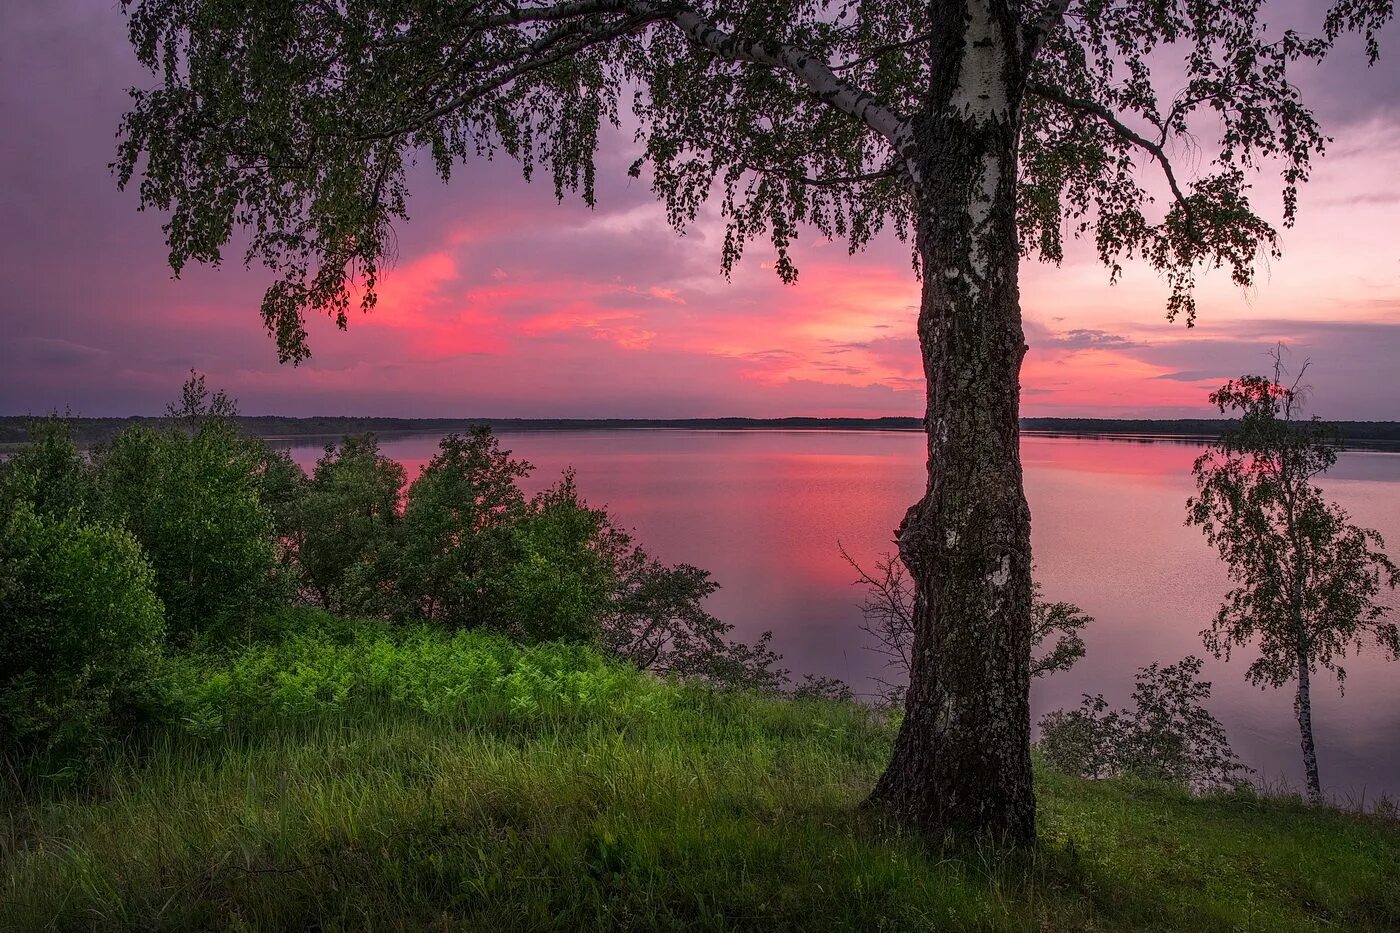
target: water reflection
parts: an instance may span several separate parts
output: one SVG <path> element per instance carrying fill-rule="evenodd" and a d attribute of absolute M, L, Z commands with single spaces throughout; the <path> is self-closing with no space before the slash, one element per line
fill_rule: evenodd
<path fill-rule="evenodd" d="M 842 676 L 861 689 L 883 659 L 864 648 L 858 624 L 860 595 L 836 549 L 838 539 L 862 563 L 892 548 L 893 529 L 923 486 L 923 437 L 911 432 L 633 430 L 504 433 L 503 444 L 539 467 L 530 485 L 540 489 L 571 465 L 588 500 L 605 505 L 659 557 L 706 567 L 723 586 L 711 601 L 712 611 L 751 635 L 769 628 L 792 670 Z M 1027 435 L 1022 444 L 1038 574 L 1048 598 L 1075 601 L 1098 620 L 1085 634 L 1089 655 L 1073 670 L 1035 685 L 1034 712 L 1076 703 L 1081 692 L 1103 692 L 1111 702 L 1126 702 L 1136 665 L 1203 653 L 1199 636 L 1230 586 L 1224 569 L 1198 532 L 1182 524 L 1198 443 Z M 1366 654 L 1348 660 L 1347 696 L 1339 699 L 1330 677 L 1320 678 L 1314 701 L 1324 783 L 1339 794 L 1400 793 L 1400 666 Z M 1241 654 L 1228 664 L 1211 661 L 1205 670 L 1216 686 L 1213 707 L 1243 758 L 1269 776 L 1299 782 L 1297 742 L 1289 692 L 1253 689 L 1242 680 L 1249 658 Z M 1356 451 L 1344 453 L 1325 486 L 1359 523 L 1381 530 L 1400 558 L 1400 454 Z M 436 437 L 386 438 L 384 449 L 415 475 L 435 451 Z M 310 468 L 319 454 L 319 444 L 292 448 L 297 461 Z"/>

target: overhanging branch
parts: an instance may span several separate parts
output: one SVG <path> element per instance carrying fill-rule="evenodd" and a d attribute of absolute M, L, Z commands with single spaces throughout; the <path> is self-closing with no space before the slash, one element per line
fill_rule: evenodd
<path fill-rule="evenodd" d="M 811 177 L 794 170 L 775 166 L 763 166 L 750 163 L 741 163 L 744 169 L 758 173 L 777 175 L 810 187 L 835 188 L 896 177 L 907 173 L 901 160 L 898 164 L 876 171 L 842 176 L 834 175 Z"/>
<path fill-rule="evenodd" d="M 707 21 L 694 10 L 638 0 L 563 0 L 547 6 L 509 8 L 503 12 L 467 18 L 462 27 L 478 31 L 546 23 L 557 24 L 527 46 L 515 59 L 496 63 L 499 70 L 440 104 L 387 129 L 355 137 L 361 141 L 384 140 L 414 132 L 481 99 L 529 73 L 544 69 L 592 46 L 611 41 L 654 23 L 669 22 L 681 30 L 696 47 L 709 51 L 725 61 L 757 65 L 783 71 L 827 105 L 858 120 L 889 143 L 915 181 L 914 140 L 910 122 L 867 91 L 838 76 L 826 62 L 798 46 L 772 41 L 744 41 Z M 604 22 L 589 22 L 594 18 L 605 18 Z"/>
<path fill-rule="evenodd" d="M 881 136 L 908 162 L 913 150 L 913 134 L 907 120 L 891 108 L 879 102 L 874 95 L 838 77 L 826 63 L 812 54 L 795 46 L 774 42 L 743 42 L 733 35 L 711 24 L 693 11 L 683 10 L 669 17 L 697 45 L 728 61 L 758 64 L 786 71 L 826 104 L 853 117 Z M 635 8 L 656 9 L 650 4 L 637 4 Z"/>
<path fill-rule="evenodd" d="M 1187 211 L 1189 220 L 1189 202 L 1178 182 L 1171 162 L 1161 145 L 1146 138 L 1121 121 L 1110 109 L 1095 101 L 1073 97 L 1058 88 L 1038 82 L 1032 82 L 1027 85 L 1028 92 L 1077 113 L 1096 118 L 1108 126 L 1118 137 L 1150 154 L 1160 165 L 1174 198 Z"/>

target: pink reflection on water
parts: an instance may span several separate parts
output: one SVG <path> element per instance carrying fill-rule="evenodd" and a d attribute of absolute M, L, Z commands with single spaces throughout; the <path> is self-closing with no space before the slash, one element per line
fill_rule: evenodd
<path fill-rule="evenodd" d="M 842 676 L 863 690 L 882 659 L 865 649 L 857 627 L 861 595 L 836 549 L 837 540 L 866 564 L 892 548 L 893 529 L 923 490 L 924 438 L 915 432 L 639 431 L 507 432 L 501 442 L 538 467 L 528 486 L 541 489 L 571 465 L 588 500 L 607 508 L 660 558 L 706 567 L 722 585 L 710 608 L 749 637 L 769 628 L 792 670 Z M 1022 446 L 1038 576 L 1049 598 L 1075 601 L 1098 620 L 1087 632 L 1088 656 L 1072 671 L 1035 684 L 1035 712 L 1077 703 L 1081 692 L 1103 692 L 1112 703 L 1126 702 L 1136 666 L 1203 653 L 1199 637 L 1230 585 L 1225 570 L 1198 531 L 1183 524 L 1197 444 L 1027 435 Z M 1347 697 L 1340 699 L 1325 676 L 1314 700 L 1325 783 L 1338 793 L 1400 792 L 1400 666 L 1367 654 L 1349 660 Z M 1297 740 L 1288 691 L 1259 691 L 1243 681 L 1247 653 L 1228 663 L 1208 661 L 1207 674 L 1215 685 L 1213 709 L 1225 723 L 1239 753 L 1270 777 L 1286 776 L 1297 783 Z M 1360 523 L 1380 530 L 1400 554 L 1400 454 L 1346 453 L 1327 479 L 1327 489 Z M 436 449 L 436 437 L 385 439 L 383 448 L 415 476 Z M 292 450 L 302 466 L 313 466 L 320 449 L 312 445 Z"/>

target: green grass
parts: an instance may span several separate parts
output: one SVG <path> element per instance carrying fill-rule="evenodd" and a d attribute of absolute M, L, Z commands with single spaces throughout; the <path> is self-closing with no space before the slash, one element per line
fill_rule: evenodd
<path fill-rule="evenodd" d="M 727 695 L 651 681 L 578 648 L 520 648 L 484 636 L 393 635 L 351 627 L 323 630 L 228 658 L 180 662 L 169 674 L 166 727 L 104 764 L 92 789 L 16 789 L 0 821 L 0 929 L 762 929 L 1255 930 L 1400 928 L 1400 829 L 1376 820 L 1245 795 L 1197 798 L 1160 786 L 1039 775 L 1041 846 L 1032 854 L 948 849 L 898 832 L 857 808 L 888 755 L 891 729 L 855 706 Z"/>

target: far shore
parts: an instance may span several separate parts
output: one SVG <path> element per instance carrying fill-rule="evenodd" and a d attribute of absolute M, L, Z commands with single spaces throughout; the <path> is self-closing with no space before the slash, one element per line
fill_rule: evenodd
<path fill-rule="evenodd" d="M 758 431 L 921 431 L 920 418 L 895 416 L 871 418 L 839 417 L 629 419 L 623 418 L 413 418 L 337 416 L 305 417 L 247 415 L 234 418 L 240 429 L 271 441 L 292 442 L 336 439 L 347 434 L 371 432 L 384 437 L 466 432 L 477 426 L 489 426 L 498 433 L 537 431 L 662 430 Z M 1131 419 L 1023 417 L 1021 431 L 1031 435 L 1093 437 L 1142 441 L 1206 441 L 1218 436 L 1234 422 L 1224 419 Z M 141 423 L 156 427 L 169 422 L 158 415 L 102 418 L 74 417 L 69 419 L 76 442 L 85 446 L 101 443 L 127 428 Z M 1349 447 L 1400 450 L 1400 421 L 1335 421 Z M 0 450 L 21 446 L 27 441 L 28 415 L 0 416 Z"/>

